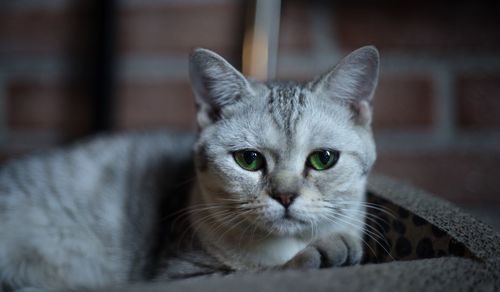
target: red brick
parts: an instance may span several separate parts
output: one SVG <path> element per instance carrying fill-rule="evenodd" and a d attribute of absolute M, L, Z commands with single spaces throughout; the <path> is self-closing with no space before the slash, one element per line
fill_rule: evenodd
<path fill-rule="evenodd" d="M 90 100 L 88 96 L 84 95 L 81 86 L 74 84 L 67 84 L 55 81 L 51 82 L 44 82 L 36 80 L 16 80 L 8 83 L 6 105 L 8 126 L 12 129 L 58 129 L 70 136 L 81 134 L 89 130 L 91 122 L 92 116 Z"/>
<path fill-rule="evenodd" d="M 241 1 L 230 1 L 214 3 L 181 4 L 177 3 L 170 4 L 163 1 L 155 5 L 150 5 L 127 7 L 122 8 L 119 14 L 120 31 L 119 33 L 120 49 L 128 53 L 152 53 L 177 52 L 186 53 L 196 47 L 205 47 L 226 55 L 241 51 L 244 21 L 242 5 Z"/>
<path fill-rule="evenodd" d="M 0 165 L 7 160 L 9 156 L 8 154 L 4 152 L 0 152 Z"/>
<path fill-rule="evenodd" d="M 0 52 L 9 53 L 62 53 L 67 54 L 69 50 L 85 45 L 82 31 L 88 29 L 90 20 L 87 9 L 82 9 L 82 5 L 74 5 L 59 9 L 47 7 L 28 9 L 16 9 L 12 11 L 6 10 L 0 10 Z"/>
<path fill-rule="evenodd" d="M 455 51 L 466 50 L 500 50 L 500 34 L 498 30 L 500 23 L 498 2 L 492 1 L 484 2 L 462 1 L 341 1 L 334 6 L 336 34 L 342 47 L 346 49 L 351 49 L 368 44 L 373 44 L 382 49 L 393 49 L 418 50 L 425 49 Z"/>
<path fill-rule="evenodd" d="M 195 108 L 194 101 L 189 84 L 186 82 L 177 82 L 163 81 L 161 82 L 138 82 L 123 84 L 120 88 L 118 93 L 117 114 L 117 128 L 128 129 L 171 127 L 189 129 L 195 129 Z"/>
<path fill-rule="evenodd" d="M 311 22 L 311 7 L 308 2 L 300 1 L 284 1 L 282 7 L 279 40 L 279 50 L 281 51 L 285 50 L 306 51 L 312 48 L 313 44 L 313 34 Z"/>
<path fill-rule="evenodd" d="M 406 76 L 397 76 L 382 76 L 374 99 L 374 127 L 386 129 L 405 129 L 410 128 L 419 129 L 423 129 L 431 127 L 433 122 L 433 105 L 434 93 L 433 82 L 429 78 L 420 75 Z"/>
<path fill-rule="evenodd" d="M 431 152 L 421 152 L 417 151 L 397 153 L 393 152 L 388 153 L 381 150 L 375 168 L 375 173 L 382 173 L 411 183 L 449 200 L 462 203 L 476 203 L 485 202 L 500 203 L 500 185 L 498 181 L 500 174 L 500 152 L 447 150 Z"/>
<path fill-rule="evenodd" d="M 458 100 L 457 104 L 458 110 L 458 120 L 459 126 L 465 129 L 500 129 L 500 72 L 495 75 L 472 75 L 459 77 L 457 83 L 457 88 Z"/>

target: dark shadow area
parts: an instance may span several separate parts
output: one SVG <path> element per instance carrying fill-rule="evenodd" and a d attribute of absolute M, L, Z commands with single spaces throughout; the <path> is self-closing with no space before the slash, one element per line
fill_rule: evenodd
<path fill-rule="evenodd" d="M 116 43 L 117 38 L 116 29 L 117 22 L 116 17 L 116 1 L 112 0 L 102 1 L 93 0 L 89 1 L 73 1 L 68 9 L 71 15 L 68 25 L 70 29 L 67 45 L 65 59 L 69 62 L 67 75 L 63 79 L 63 87 L 65 98 L 64 102 L 65 116 L 63 125 L 63 141 L 69 142 L 81 137 L 112 130 L 114 123 L 114 101 L 116 85 L 115 75 Z"/>

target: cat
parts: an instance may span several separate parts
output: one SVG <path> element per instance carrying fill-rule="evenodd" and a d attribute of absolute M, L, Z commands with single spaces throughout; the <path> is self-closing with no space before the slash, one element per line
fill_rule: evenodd
<path fill-rule="evenodd" d="M 189 73 L 197 107 L 198 135 L 169 131 L 122 134 L 94 138 L 63 149 L 58 149 L 7 162 L 0 169 L 0 286 L 7 290 L 28 288 L 53 289 L 91 288 L 145 281 L 161 281 L 217 273 L 334 267 L 359 263 L 363 254 L 362 241 L 366 205 L 364 201 L 367 177 L 376 158 L 375 145 L 371 129 L 372 101 L 378 78 L 379 53 L 372 45 L 351 52 L 331 70 L 309 82 L 258 82 L 246 78 L 219 55 L 206 49 L 195 49 L 190 56 Z"/>

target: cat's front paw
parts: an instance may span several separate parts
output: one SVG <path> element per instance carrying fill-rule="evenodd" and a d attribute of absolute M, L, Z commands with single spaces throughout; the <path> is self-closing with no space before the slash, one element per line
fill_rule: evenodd
<path fill-rule="evenodd" d="M 339 266 L 353 265 L 360 262 L 363 254 L 362 244 L 360 239 L 350 234 L 333 234 L 329 236 L 318 240 L 312 243 L 283 265 L 283 268 L 288 269 L 310 269 L 325 268 Z"/>

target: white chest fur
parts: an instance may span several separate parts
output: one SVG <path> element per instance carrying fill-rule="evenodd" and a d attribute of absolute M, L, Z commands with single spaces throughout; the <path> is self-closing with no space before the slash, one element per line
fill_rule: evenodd
<path fill-rule="evenodd" d="M 308 242 L 306 240 L 290 237 L 275 237 L 257 241 L 252 241 L 245 244 L 232 244 L 228 242 L 218 246 L 207 246 L 213 255 L 223 262 L 236 269 L 242 269 L 272 267 L 278 266 L 285 263 L 307 246 Z"/>
<path fill-rule="evenodd" d="M 252 247 L 247 247 L 247 254 L 245 255 L 245 259 L 248 264 L 263 267 L 277 266 L 285 263 L 307 246 L 308 242 L 296 238 L 286 237 L 281 237 L 277 238 L 272 238 L 256 244 Z"/>

